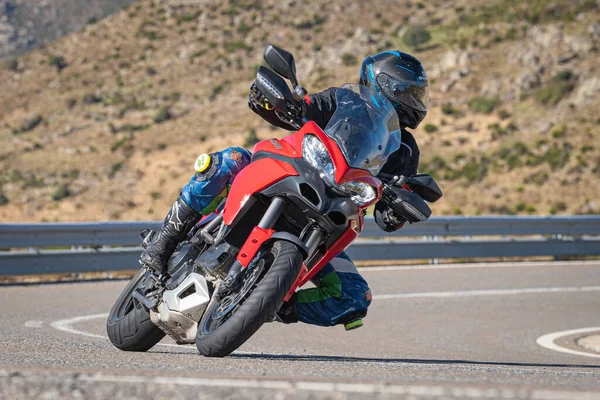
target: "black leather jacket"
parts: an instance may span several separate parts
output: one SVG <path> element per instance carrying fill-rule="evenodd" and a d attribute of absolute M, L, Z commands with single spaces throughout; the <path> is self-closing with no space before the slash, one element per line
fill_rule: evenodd
<path fill-rule="evenodd" d="M 380 171 L 389 174 L 411 176 L 417 173 L 419 161 L 419 148 L 412 134 L 403 128 L 401 136 L 402 140 L 401 146 L 398 150 L 391 154 L 386 163 Z M 332 87 L 322 92 L 310 95 L 308 100 L 304 105 L 304 114 L 307 119 L 313 121 L 320 127 L 324 129 L 336 110 L 336 104 L 335 93 L 338 88 Z M 249 100 L 249 107 L 269 123 L 287 130 L 294 130 L 294 128 L 278 119 L 274 112 L 256 106 Z"/>

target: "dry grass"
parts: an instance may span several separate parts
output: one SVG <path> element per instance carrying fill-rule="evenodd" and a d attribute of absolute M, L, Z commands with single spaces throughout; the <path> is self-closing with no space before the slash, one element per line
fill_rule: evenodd
<path fill-rule="evenodd" d="M 424 8 L 396 8 L 392 17 L 385 2 L 293 2 L 288 6 L 276 1 L 212 2 L 196 7 L 173 1 L 143 0 L 133 6 L 18 59 L 18 68 L 0 68 L 0 163 L 2 171 L 0 193 L 9 201 L 0 207 L 1 221 L 68 221 L 122 219 L 160 219 L 193 173 L 192 164 L 198 154 L 244 143 L 249 131 L 254 128 L 259 138 L 282 137 L 287 132 L 273 129 L 247 109 L 245 97 L 267 43 L 275 43 L 294 52 L 300 79 L 311 92 L 356 79 L 358 65 L 351 65 L 343 54 L 356 54 L 358 60 L 370 53 L 395 47 L 412 51 L 404 46 L 398 31 L 405 24 L 431 26 L 432 40 L 415 52 L 431 73 L 432 101 L 426 123 L 437 125 L 438 131 L 427 134 L 422 126 L 415 132 L 424 166 L 435 156 L 445 160 L 449 168 L 462 174 L 455 180 L 447 170 L 433 171 L 447 195 L 433 207 L 436 214 L 485 214 L 532 210 L 515 204 L 535 205 L 535 213 L 546 214 L 569 193 L 565 214 L 579 212 L 589 201 L 599 198 L 600 154 L 600 126 L 596 112 L 600 105 L 598 94 L 585 105 L 568 106 L 585 80 L 579 80 L 569 97 L 555 105 L 539 103 L 529 92 L 516 97 L 515 81 L 529 69 L 514 63 L 507 65 L 507 57 L 523 48 L 523 39 L 495 41 L 494 37 L 510 29 L 506 21 L 489 21 L 483 33 L 478 22 L 459 29 L 472 33 L 466 46 L 471 56 L 467 75 L 445 92 L 441 90 L 459 68 L 441 71 L 442 58 L 450 48 L 457 51 L 464 44 L 455 26 L 462 14 L 479 15 L 476 11 L 489 4 L 478 0 L 463 0 L 452 4 L 439 0 L 428 2 Z M 512 168 L 497 156 L 498 151 L 519 141 L 540 157 L 545 147 L 556 143 L 561 150 L 570 145 L 570 159 L 558 168 L 545 163 Z M 570 61 L 569 69 L 586 72 L 588 78 L 600 75 L 595 64 L 597 49 Z M 490 114 L 472 112 L 467 105 L 472 98 L 496 96 L 501 100 Z M 576 32 L 571 26 L 597 20 L 598 10 L 586 12 L 580 21 L 563 21 L 566 32 Z M 539 129 L 548 122 L 567 127 L 564 136 L 555 138 Z M 544 186 L 523 183 L 526 176 L 542 171 L 550 175 Z M 497 123 L 504 129 L 510 121 L 519 128 L 495 139 L 489 126 Z M 44 119 L 29 131 L 12 132 L 37 115 Z M 68 187 L 69 196 L 55 201 L 52 196 L 60 187 Z M 492 80 L 500 81 L 499 92 L 491 95 L 486 90 Z M 474 169 L 481 160 L 489 160 L 484 176 Z M 451 103 L 457 112 L 449 116 L 442 112 L 442 105 Z M 67 66 L 60 69 L 48 63 L 62 56 Z M 561 66 L 556 63 L 549 65 L 546 83 Z M 170 118 L 155 118 L 161 110 L 168 110 Z M 511 115 L 507 120 L 497 112 L 500 108 Z M 530 22 L 513 22 L 520 29 Z M 475 48 L 471 41 L 476 35 L 480 42 Z M 547 59 L 557 59 L 549 49 Z M 550 143 L 538 148 L 541 139 Z"/>

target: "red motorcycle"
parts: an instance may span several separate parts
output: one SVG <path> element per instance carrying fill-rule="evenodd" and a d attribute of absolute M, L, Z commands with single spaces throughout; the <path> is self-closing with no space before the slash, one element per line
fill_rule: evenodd
<path fill-rule="evenodd" d="M 272 106 L 280 119 L 297 127 L 298 131 L 282 139 L 266 139 L 255 146 L 251 163 L 237 175 L 224 205 L 215 213 L 203 219 L 173 255 L 168 265 L 168 273 L 158 276 L 142 268 L 125 289 L 111 310 L 107 323 L 108 336 L 115 346 L 123 350 L 147 351 L 167 334 L 179 344 L 195 343 L 200 353 L 206 356 L 225 356 L 237 349 L 265 323 L 273 320 L 281 305 L 330 261 L 352 243 L 361 231 L 366 208 L 378 201 L 394 185 L 412 189 L 426 199 L 435 201 L 442 195 L 430 176 L 377 178 L 377 174 L 391 153 L 398 149 L 401 138 L 397 115 L 389 101 L 368 87 L 353 84 L 341 86 L 336 92 L 337 110 L 324 130 L 311 121 L 296 121 L 294 105 L 307 94 L 297 82 L 293 55 L 274 46 L 267 46 L 264 58 L 273 70 L 263 67 L 258 70 L 256 84 Z M 404 207 L 417 221 L 427 219 L 432 212 L 423 200 L 404 202 L 390 196 L 398 207 Z M 145 232 L 143 245 L 149 243 L 152 233 Z M 290 80 L 294 88 L 293 94 L 281 76 Z"/>

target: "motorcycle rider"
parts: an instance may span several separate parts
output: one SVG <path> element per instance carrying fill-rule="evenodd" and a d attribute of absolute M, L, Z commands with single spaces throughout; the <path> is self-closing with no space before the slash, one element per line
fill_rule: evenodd
<path fill-rule="evenodd" d="M 141 262 L 157 271 L 162 272 L 176 247 L 203 215 L 207 215 L 214 211 L 226 196 L 235 177 L 251 160 L 251 152 L 239 147 L 231 147 L 222 151 L 199 156 L 194 165 L 196 173 L 184 188 L 165 219 L 163 225 L 141 256 Z M 413 136 L 406 128 L 415 129 L 427 114 L 428 83 L 422 64 L 414 56 L 397 51 L 386 51 L 367 58 L 363 61 L 359 75 L 359 83 L 372 88 L 390 100 L 398 115 L 402 132 L 402 142 L 400 148 L 390 155 L 381 172 L 389 174 L 409 176 L 416 174 L 419 160 L 419 149 Z M 340 253 L 313 278 L 316 287 L 297 291 L 290 301 L 284 304 L 277 315 L 282 322 L 290 323 L 299 321 L 322 326 L 344 325 L 347 330 L 362 326 L 362 320 L 371 301 L 371 293 L 366 282 L 346 253 Z M 305 117 L 324 129 L 336 109 L 335 93 L 337 88 L 332 88 L 306 97 L 305 101 L 296 105 L 298 121 Z M 249 107 L 269 123 L 287 130 L 295 130 L 292 126 L 281 121 L 275 114 L 272 107 L 253 83 L 248 98 Z M 392 232 L 402 227 L 406 219 L 394 213 L 382 202 L 377 202 L 375 209 L 375 221 L 383 231 Z"/>

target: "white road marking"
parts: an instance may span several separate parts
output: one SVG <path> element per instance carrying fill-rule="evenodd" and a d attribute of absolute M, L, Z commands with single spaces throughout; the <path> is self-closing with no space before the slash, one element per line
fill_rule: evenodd
<path fill-rule="evenodd" d="M 121 376 L 99 374 L 91 375 L 81 374 L 77 379 L 85 381 L 143 384 L 176 385 L 203 387 L 216 387 L 246 389 L 264 389 L 294 391 L 303 391 L 349 393 L 405 395 L 432 398 L 493 398 L 512 399 L 523 398 L 525 389 L 464 387 L 458 386 L 432 386 L 358 383 L 296 381 L 280 380 L 243 379 L 169 377 L 137 376 L 139 375 Z M 530 392 L 531 399 L 540 400 L 556 400 L 560 399 L 579 400 L 588 400 L 600 398 L 600 392 L 581 392 L 561 390 L 537 389 Z"/>
<path fill-rule="evenodd" d="M 83 316 L 55 321 L 51 323 L 51 327 L 52 327 L 58 330 L 78 335 L 97 338 L 106 339 L 108 338 L 105 336 L 79 330 L 72 327 L 75 324 L 83 321 L 87 321 L 95 319 L 104 318 L 108 318 L 108 313 L 101 314 L 96 314 Z"/>
<path fill-rule="evenodd" d="M 548 334 L 539 337 L 536 341 L 537 344 L 545 348 L 556 351 L 576 355 L 596 358 L 600 358 L 600 354 L 595 354 L 582 351 L 574 350 L 560 346 L 554 343 L 559 338 L 571 335 L 582 334 L 596 332 L 600 332 L 600 327 L 593 327 L 589 328 L 585 328 L 562 331 Z"/>
<path fill-rule="evenodd" d="M 568 261 L 558 262 L 551 261 L 529 262 L 501 262 L 479 263 L 465 263 L 443 264 L 428 264 L 416 265 L 394 266 L 385 266 L 359 267 L 359 272 L 380 272 L 393 271 L 443 269 L 462 269 L 485 268 L 509 268 L 554 267 L 600 267 L 600 261 L 596 260 L 589 260 L 587 261 L 576 261 L 572 262 Z"/>
<path fill-rule="evenodd" d="M 584 287 L 553 287 L 510 289 L 469 290 L 465 291 L 430 292 L 392 294 L 374 295 L 373 300 L 403 299 L 412 298 L 439 298 L 460 297 L 483 296 L 512 295 L 539 293 L 552 293 L 575 292 L 600 291 L 600 286 L 588 286 Z"/>
<path fill-rule="evenodd" d="M 41 328 L 44 322 L 44 321 L 33 320 L 29 320 L 24 323 L 24 326 L 30 328 Z"/>
<path fill-rule="evenodd" d="M 82 316 L 66 319 L 55 321 L 50 324 L 55 329 L 73 334 L 107 340 L 108 340 L 108 336 L 93 333 L 73 328 L 73 325 L 85 321 L 97 319 L 106 319 L 110 315 L 106 312 L 101 314 L 97 314 Z M 197 351 L 196 347 L 193 345 L 180 345 L 173 343 L 158 343 L 159 346 L 175 347 L 181 349 Z M 262 353 L 254 352 L 236 351 L 235 354 L 246 355 L 262 355 Z"/>

